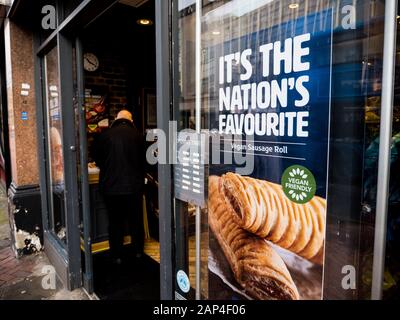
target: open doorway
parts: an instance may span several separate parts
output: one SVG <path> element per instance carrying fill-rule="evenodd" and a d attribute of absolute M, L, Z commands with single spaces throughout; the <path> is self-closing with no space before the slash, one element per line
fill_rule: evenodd
<path fill-rule="evenodd" d="M 158 179 L 157 166 L 145 165 L 145 185 L 143 199 L 143 226 L 145 238 L 144 255 L 141 259 L 135 259 L 132 254 L 132 239 L 128 236 L 130 225 L 126 216 L 124 222 L 124 246 L 122 264 L 114 264 L 110 256 L 108 220 L 109 215 L 105 201 L 99 189 L 99 169 L 92 154 L 94 141 L 103 132 L 109 130 L 121 110 L 126 110 L 132 113 L 135 126 L 145 142 L 146 132 L 157 127 L 156 102 L 156 58 L 154 18 L 155 0 L 142 1 L 130 0 L 120 2 L 103 14 L 87 28 L 81 37 L 84 60 L 84 102 L 86 114 L 86 126 L 91 225 L 93 276 L 94 293 L 101 299 L 160 299 L 159 266 L 160 259 L 158 221 Z"/>

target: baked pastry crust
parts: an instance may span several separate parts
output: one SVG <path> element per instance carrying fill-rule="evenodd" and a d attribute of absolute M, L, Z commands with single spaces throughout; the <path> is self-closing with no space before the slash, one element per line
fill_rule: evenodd
<path fill-rule="evenodd" d="M 230 265 L 236 280 L 252 298 L 263 300 L 298 300 L 299 296 L 298 291 L 286 266 L 282 259 L 275 251 L 267 241 L 251 234 L 239 227 L 237 223 L 233 221 L 228 204 L 225 201 L 222 191 L 222 179 L 212 175 L 209 179 L 209 198 L 208 202 L 209 218 L 209 224 L 223 251 Z"/>
<path fill-rule="evenodd" d="M 306 204 L 297 204 L 288 199 L 284 193 L 281 186 L 270 182 L 242 176 L 232 173 L 228 173 L 222 177 L 223 193 L 228 204 L 234 221 L 242 228 L 258 236 L 266 239 L 309 260 L 318 264 L 322 265 L 324 256 L 323 254 L 325 233 L 326 200 L 316 196 L 311 201 Z"/>

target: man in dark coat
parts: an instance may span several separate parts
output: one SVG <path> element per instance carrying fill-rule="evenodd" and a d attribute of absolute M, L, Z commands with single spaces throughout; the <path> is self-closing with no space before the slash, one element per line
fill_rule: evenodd
<path fill-rule="evenodd" d="M 144 183 L 144 144 L 142 136 L 134 125 L 132 119 L 132 114 L 125 110 L 119 112 L 117 118 L 109 129 L 101 134 L 95 141 L 93 156 L 96 163 L 100 169 L 100 191 L 104 198 L 108 212 L 109 222 L 109 240 L 112 259 L 115 263 L 120 264 L 122 255 L 124 232 L 124 223 L 127 217 L 130 227 L 130 232 L 135 250 L 136 257 L 141 257 L 143 250 L 144 240 L 143 211 L 142 207 Z"/>

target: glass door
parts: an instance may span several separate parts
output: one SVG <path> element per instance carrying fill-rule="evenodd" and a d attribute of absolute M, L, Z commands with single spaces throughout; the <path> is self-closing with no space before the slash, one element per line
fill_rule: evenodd
<path fill-rule="evenodd" d="M 370 299 L 371 295 L 378 167 L 382 84 L 385 1 L 277 1 L 273 0 L 241 1 L 190 1 L 172 0 L 173 112 L 177 133 L 174 153 L 179 159 L 181 130 L 196 134 L 192 146 L 201 141 L 202 152 L 186 152 L 187 159 L 174 165 L 175 241 L 176 266 L 175 275 L 176 298 L 181 299 Z M 206 155 L 206 161 L 196 165 L 194 154 Z M 203 207 L 194 194 L 198 188 L 205 199 Z M 271 274 L 271 270 L 285 276 L 286 281 Z M 196 184 L 196 172 L 205 173 Z"/>
<path fill-rule="evenodd" d="M 75 0 L 67 2 L 59 0 L 49 2 L 57 8 L 56 30 L 41 30 L 37 36 L 37 81 L 42 83 L 42 89 L 38 105 L 42 106 L 38 113 L 40 123 L 43 123 L 43 145 L 39 145 L 43 161 L 41 165 L 41 179 L 45 250 L 58 275 L 69 290 L 82 286 L 82 282 L 87 291 L 91 293 L 93 288 L 92 273 L 90 207 L 88 184 L 86 129 L 85 112 L 83 108 L 85 92 L 84 91 L 82 57 L 82 45 L 77 37 L 82 34 L 83 30 L 102 13 L 115 4 L 115 0 L 103 1 L 96 6 L 90 1 Z"/>
<path fill-rule="evenodd" d="M 73 50 L 71 41 L 59 33 L 54 40 L 41 50 L 39 54 L 42 68 L 43 90 L 43 113 L 45 144 L 44 153 L 46 161 L 46 196 L 44 200 L 45 205 L 44 234 L 44 243 L 46 253 L 65 286 L 70 290 L 79 287 L 81 283 L 79 240 L 79 211 L 77 186 L 75 124 L 75 113 L 73 95 Z"/>

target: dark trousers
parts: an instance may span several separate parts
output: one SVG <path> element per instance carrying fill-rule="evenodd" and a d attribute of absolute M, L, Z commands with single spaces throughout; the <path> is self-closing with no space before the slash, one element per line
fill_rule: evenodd
<path fill-rule="evenodd" d="M 118 258 L 122 257 L 123 251 L 123 246 L 124 232 L 126 229 L 126 221 L 129 226 L 129 234 L 133 242 L 134 253 L 138 254 L 143 252 L 144 242 L 144 227 L 143 222 L 142 193 L 136 193 L 138 194 L 122 195 L 104 195 L 104 198 L 108 213 L 109 223 L 109 241 L 111 254 L 113 258 Z"/>

